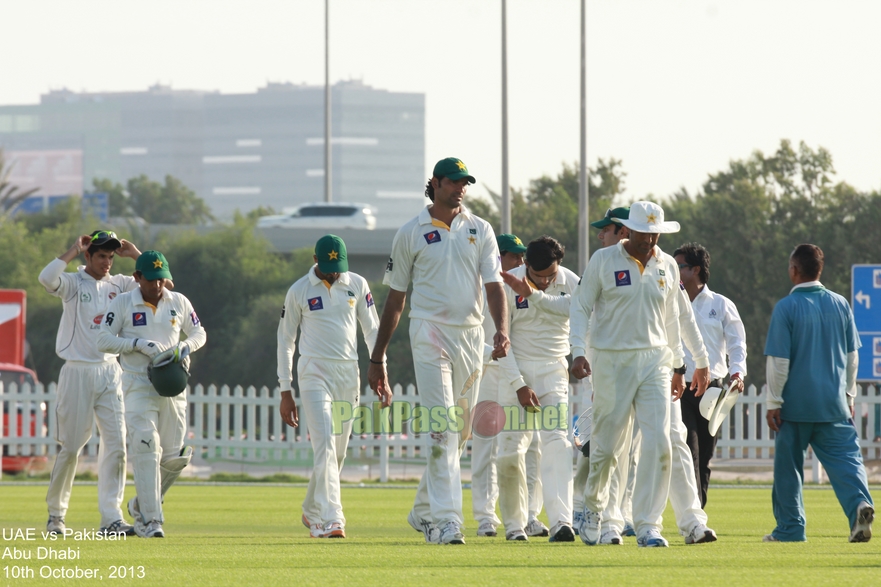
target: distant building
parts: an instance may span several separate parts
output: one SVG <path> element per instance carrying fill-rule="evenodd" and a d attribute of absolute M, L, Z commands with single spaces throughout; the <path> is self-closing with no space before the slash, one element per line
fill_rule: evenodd
<path fill-rule="evenodd" d="M 229 219 L 236 209 L 245 212 L 260 206 L 281 209 L 324 199 L 324 87 L 271 82 L 254 93 L 242 94 L 180 90 L 156 85 L 144 92 L 82 93 L 60 90 L 44 94 L 38 105 L 0 106 L 0 144 L 9 159 L 17 161 L 11 180 L 22 187 L 39 186 L 43 194 L 81 193 L 91 187 L 93 178 L 106 178 L 122 183 L 142 173 L 159 182 L 168 174 L 178 178 L 205 200 L 219 219 Z M 363 202 L 376 207 L 378 226 L 398 226 L 425 205 L 425 95 L 377 90 L 356 81 L 336 83 L 332 88 L 333 201 Z"/>

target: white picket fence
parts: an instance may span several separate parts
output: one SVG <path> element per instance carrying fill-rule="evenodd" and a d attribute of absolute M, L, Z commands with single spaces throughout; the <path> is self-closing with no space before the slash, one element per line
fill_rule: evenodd
<path fill-rule="evenodd" d="M 277 389 L 198 385 L 187 391 L 189 404 L 187 445 L 192 445 L 205 461 L 223 460 L 251 464 L 306 462 L 311 459 L 311 448 L 302 417 L 298 428 L 287 427 L 278 414 L 279 393 Z M 0 441 L 6 455 L 53 457 L 58 452 L 53 432 L 56 427 L 56 384 L 17 387 L 14 383 L 4 389 L 0 382 L 0 398 L 8 427 Z M 764 388 L 760 391 L 751 385 L 742 395 L 720 432 L 716 457 L 727 459 L 771 459 L 773 455 L 773 432 L 768 428 L 764 413 Z M 354 459 L 376 460 L 381 481 L 387 481 L 390 462 L 424 461 L 425 434 L 408 434 L 406 428 L 399 434 L 385 433 L 353 434 L 349 444 L 349 456 Z M 881 442 L 873 440 L 880 435 L 881 389 L 867 385 L 861 387 L 855 406 L 855 424 L 865 459 L 881 459 Z M 584 398 L 583 385 L 575 384 L 570 387 L 570 417 L 575 418 L 589 405 L 590 397 Z M 416 387 L 395 385 L 394 401 L 407 402 L 414 407 L 420 405 Z M 84 449 L 85 455 L 98 455 L 98 429 L 94 425 L 92 437 Z M 366 388 L 361 399 L 362 405 L 371 407 L 375 396 Z M 295 402 L 301 408 L 301 399 L 297 396 Z M 469 459 L 470 452 L 462 458 Z"/>

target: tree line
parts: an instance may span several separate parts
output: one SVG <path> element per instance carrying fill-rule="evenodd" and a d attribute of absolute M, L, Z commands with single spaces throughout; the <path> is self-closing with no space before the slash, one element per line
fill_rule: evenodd
<path fill-rule="evenodd" d="M 659 244 L 668 254 L 685 241 L 702 243 L 711 253 L 710 288 L 734 300 L 745 323 L 748 346 L 748 383 L 764 383 L 764 341 L 773 306 L 791 288 L 787 274 L 788 253 L 800 242 L 819 244 L 827 258 L 822 281 L 831 289 L 850 298 L 850 268 L 853 264 L 881 262 L 881 240 L 876 236 L 881 216 L 881 192 L 863 193 L 836 179 L 830 153 L 783 140 L 775 152 L 769 155 L 756 151 L 745 159 L 731 161 L 728 168 L 710 175 L 701 188 L 690 194 L 685 188 L 667 198 L 625 196 L 626 174 L 619 160 L 600 160 L 589 172 L 590 221 L 600 219 L 609 207 L 626 205 L 640 198 L 661 202 L 669 219 L 679 221 L 683 229 L 677 234 L 662 236 Z M 191 383 L 276 386 L 276 329 L 286 290 L 312 265 L 312 251 L 307 249 L 288 254 L 275 254 L 255 226 L 255 215 L 237 216 L 233 223 L 201 235 L 183 227 L 154 235 L 136 227 L 119 233 L 143 249 L 158 249 L 168 257 L 177 290 L 189 296 L 208 333 L 208 345 L 193 356 Z M 36 276 L 50 260 L 64 252 L 77 236 L 97 229 L 97 220 L 83 217 L 75 198 L 49 212 L 28 216 L 0 217 L 0 287 L 25 289 L 28 293 L 27 328 L 30 350 L 28 363 L 44 382 L 56 381 L 62 363 L 53 350 L 62 304 L 41 288 Z M 578 165 L 565 163 L 556 177 L 545 176 L 531 181 L 526 188 L 512 190 L 512 230 L 525 242 L 547 233 L 559 240 L 568 248 L 563 264 L 573 270 L 577 267 Z M 174 207 L 195 210 L 187 222 L 196 223 L 210 217 L 210 210 L 194 201 L 195 195 L 172 177 L 159 184 L 142 177 L 122 185 L 95 181 L 96 190 L 111 192 L 111 207 L 125 205 L 142 210 Z M 405 314 L 388 350 L 389 370 L 393 383 L 415 383 Z M 466 198 L 466 205 L 499 229 L 498 195 L 492 193 L 488 201 Z M 380 313 L 389 289 L 377 281 L 370 284 Z M 132 273 L 133 260 L 118 258 L 112 272 Z M 361 374 L 366 374 L 367 353 L 360 341 Z"/>

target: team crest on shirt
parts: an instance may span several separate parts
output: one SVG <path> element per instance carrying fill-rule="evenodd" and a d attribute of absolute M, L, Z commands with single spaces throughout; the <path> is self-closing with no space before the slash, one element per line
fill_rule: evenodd
<path fill-rule="evenodd" d="M 616 287 L 625 286 L 631 285 L 630 270 L 620 270 L 615 272 L 615 281 Z"/>
<path fill-rule="evenodd" d="M 87 304 L 92 301 L 92 294 L 86 291 L 84 291 L 80 297 L 80 301 L 81 299 L 84 304 Z"/>
<path fill-rule="evenodd" d="M 366 295 L 366 301 L 367 307 L 375 306 L 374 305 L 374 300 L 372 295 L 369 291 Z"/>
<path fill-rule="evenodd" d="M 477 229 L 473 228 L 471 228 L 470 227 L 469 232 L 472 235 L 476 235 L 477 233 Z"/>
<path fill-rule="evenodd" d="M 712 318 L 716 318 L 717 316 L 717 312 L 714 310 L 716 309 L 711 309 L 709 313 L 709 317 Z"/>
<path fill-rule="evenodd" d="M 438 230 L 434 230 L 434 231 L 427 233 L 423 235 L 427 243 L 427 244 L 431 244 L 441 242 L 441 238 L 440 234 Z"/>
<path fill-rule="evenodd" d="M 661 276 L 665 276 L 665 270 L 661 269 L 659 271 L 659 275 Z"/>
<path fill-rule="evenodd" d="M 525 297 L 521 295 L 517 295 L 515 299 L 516 309 L 528 309 L 528 301 Z"/>
<path fill-rule="evenodd" d="M 307 300 L 310 311 L 314 311 L 323 309 L 323 305 L 321 297 L 311 298 Z"/>
<path fill-rule="evenodd" d="M 142 312 L 136 312 L 132 314 L 132 322 L 133 326 L 143 326 L 147 325 L 146 314 Z"/>
<path fill-rule="evenodd" d="M 200 324 L 200 320 L 197 315 L 195 311 L 192 311 L 190 315 L 191 320 L 193 325 L 196 326 Z"/>
<path fill-rule="evenodd" d="M 356 294 L 350 290 L 348 290 L 347 293 L 348 297 L 356 297 Z"/>

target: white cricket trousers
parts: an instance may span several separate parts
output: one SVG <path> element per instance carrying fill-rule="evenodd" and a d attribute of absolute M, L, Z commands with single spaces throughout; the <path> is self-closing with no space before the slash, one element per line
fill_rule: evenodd
<path fill-rule="evenodd" d="M 334 402 L 347 402 L 353 410 L 358 407 L 360 379 L 357 361 L 330 360 L 305 357 L 300 356 L 297 369 L 300 394 L 304 415 L 313 451 L 313 468 L 302 510 L 311 525 L 319 523 L 323 526 L 334 521 L 345 525 L 340 488 L 340 474 L 347 452 L 347 447 L 353 426 L 354 418 L 337 422 L 337 430 L 334 430 Z"/>
<path fill-rule="evenodd" d="M 472 496 L 473 515 L 478 524 L 489 522 L 498 527 L 501 522 L 496 514 L 496 505 L 499 496 L 497 464 L 499 442 L 498 435 L 487 438 L 475 433 L 472 437 L 471 446 Z M 526 451 L 526 471 L 528 495 L 528 514 L 530 519 L 538 516 L 543 506 L 542 485 L 539 473 L 539 466 L 541 458 L 541 445 L 540 434 L 531 434 L 532 439 Z M 487 401 L 499 402 L 499 366 L 494 363 L 485 366 L 476 403 Z"/>
<path fill-rule="evenodd" d="M 520 371 L 527 385 L 534 390 L 543 409 L 551 407 L 557 410 L 557 417 L 550 420 L 539 418 L 538 426 L 541 443 L 540 467 L 544 505 L 551 529 L 561 523 L 572 525 L 572 447 L 568 433 L 569 418 L 568 407 L 568 372 L 566 358 L 538 361 L 517 360 Z M 499 434 L 498 474 L 499 478 L 499 502 L 506 534 L 526 527 L 528 513 L 526 467 L 525 457 L 528 446 L 534 433 L 530 430 L 506 430 Z M 501 404 L 506 410 L 506 415 L 515 412 L 524 418 L 525 412 L 519 403 L 515 390 L 509 385 L 502 385 L 500 389 Z"/>
<path fill-rule="evenodd" d="M 61 446 L 52 470 L 46 499 L 50 516 L 64 517 L 68 508 L 79 454 L 92 435 L 93 422 L 97 422 L 99 434 L 98 473 L 98 503 L 102 528 L 123 518 L 121 507 L 124 492 L 126 469 L 125 441 L 126 431 L 122 394 L 119 388 L 121 370 L 116 359 L 102 363 L 67 361 L 61 369 L 57 390 L 55 439 Z"/>
<path fill-rule="evenodd" d="M 410 319 L 410 335 L 417 386 L 421 405 L 437 413 L 454 414 L 460 410 L 465 419 L 469 420 L 479 385 L 482 368 L 483 330 L 480 326 L 463 328 L 443 325 L 420 319 Z M 464 528 L 460 463 L 461 453 L 470 434 L 470 421 L 466 421 L 463 428 L 455 419 L 443 418 L 447 423 L 446 428 L 425 434 L 427 454 L 427 466 L 417 489 L 413 511 L 418 518 L 429 520 L 437 526 L 453 520 Z"/>
<path fill-rule="evenodd" d="M 633 517 L 637 536 L 643 536 L 651 529 L 661 530 L 663 511 L 666 505 L 670 484 L 670 469 L 671 449 L 669 432 L 672 354 L 668 347 L 629 351 L 594 350 L 593 375 L 594 399 L 590 463 L 591 467 L 584 496 L 584 509 L 594 512 L 603 512 L 608 505 L 611 477 L 629 430 L 627 424 L 632 408 L 643 435 L 643 454 L 637 469 L 637 481 L 633 498 Z"/>
<path fill-rule="evenodd" d="M 122 377 L 129 442 L 129 452 L 133 468 L 139 508 L 144 524 L 154 520 L 164 522 L 162 510 L 161 476 L 166 471 L 159 472 L 162 462 L 179 457 L 184 444 L 187 427 L 187 406 L 186 391 L 174 397 L 160 396 L 145 375 L 124 372 Z"/>

